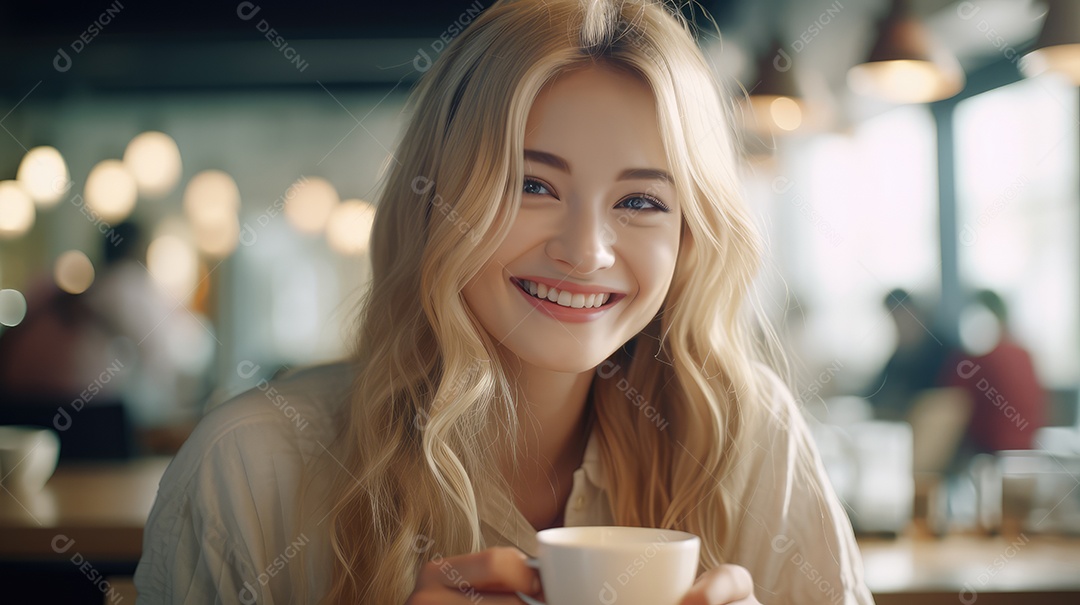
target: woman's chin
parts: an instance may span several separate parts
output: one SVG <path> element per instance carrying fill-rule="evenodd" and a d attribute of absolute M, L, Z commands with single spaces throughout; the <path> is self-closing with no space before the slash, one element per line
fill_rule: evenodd
<path fill-rule="evenodd" d="M 552 372 L 572 374 L 578 374 L 592 371 L 608 357 L 611 353 L 603 354 L 599 352 L 587 354 L 579 350 L 568 351 L 562 348 L 558 350 L 544 351 L 511 351 L 523 362 L 535 368 Z"/>

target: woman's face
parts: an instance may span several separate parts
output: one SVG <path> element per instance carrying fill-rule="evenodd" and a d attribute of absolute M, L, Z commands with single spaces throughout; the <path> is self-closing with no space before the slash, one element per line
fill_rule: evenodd
<path fill-rule="evenodd" d="M 591 370 L 650 323 L 662 305 L 674 271 L 680 241 L 681 211 L 662 144 L 652 92 L 642 80 L 609 68 L 591 66 L 562 74 L 542 91 L 530 110 L 525 137 L 525 170 L 521 206 L 508 235 L 485 266 L 464 288 L 464 298 L 486 331 L 505 349 L 527 364 L 554 371 L 575 373 Z"/>

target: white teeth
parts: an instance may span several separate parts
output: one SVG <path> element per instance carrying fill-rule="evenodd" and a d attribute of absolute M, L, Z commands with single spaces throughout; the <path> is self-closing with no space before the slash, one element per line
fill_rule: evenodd
<path fill-rule="evenodd" d="M 525 280 L 520 280 L 522 288 L 534 296 L 570 308 L 596 308 L 606 304 L 611 297 L 611 293 L 595 294 L 573 294 L 567 291 L 562 291 L 544 284 Z"/>

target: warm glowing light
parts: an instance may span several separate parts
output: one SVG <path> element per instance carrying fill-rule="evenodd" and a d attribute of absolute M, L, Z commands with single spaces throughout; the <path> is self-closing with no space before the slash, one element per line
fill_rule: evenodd
<path fill-rule="evenodd" d="M 1032 77 L 1048 72 L 1058 73 L 1068 78 L 1074 86 L 1080 86 L 1080 44 L 1062 44 L 1043 48 L 1033 51 L 1025 56 L 1020 63 L 1021 69 L 1025 76 Z"/>
<path fill-rule="evenodd" d="M 27 306 L 25 298 L 19 291 L 12 289 L 4 289 L 0 291 L 0 324 L 5 326 L 12 327 L 19 325 L 26 315 Z"/>
<path fill-rule="evenodd" d="M 236 217 L 240 203 L 240 194 L 235 180 L 227 173 L 220 170 L 213 169 L 203 171 L 195 175 L 188 184 L 184 192 L 183 203 L 186 216 L 195 225 L 215 225 L 227 221 L 229 216 Z"/>
<path fill-rule="evenodd" d="M 210 256 L 221 258 L 226 256 L 236 248 L 239 240 L 239 227 L 238 214 L 240 203 L 240 193 L 234 179 L 228 174 L 220 170 L 207 170 L 199 173 L 189 182 L 184 194 L 184 205 L 185 213 L 194 228 L 195 241 L 199 251 Z"/>
<path fill-rule="evenodd" d="M 779 129 L 786 131 L 793 131 L 799 128 L 802 123 L 802 110 L 798 102 L 791 98 L 782 96 L 774 99 L 770 105 L 770 115 L 773 121 Z"/>
<path fill-rule="evenodd" d="M 0 239 L 10 239 L 21 236 L 29 230 L 34 224 L 36 213 L 33 201 L 20 184 L 15 180 L 0 181 Z"/>
<path fill-rule="evenodd" d="M 136 181 L 123 162 L 113 159 L 100 161 L 92 170 L 87 179 L 84 194 L 87 205 L 101 216 L 104 221 L 117 222 L 127 217 L 135 206 L 138 191 Z"/>
<path fill-rule="evenodd" d="M 69 174 L 65 161 L 58 150 L 50 146 L 39 146 L 29 150 L 23 158 L 17 172 L 17 179 L 34 201 L 44 208 L 52 207 L 58 202 L 71 185 Z"/>
<path fill-rule="evenodd" d="M 183 303 L 189 299 L 197 284 L 198 258 L 195 249 L 186 241 L 177 235 L 166 233 L 155 238 L 150 244 L 147 250 L 147 267 L 153 279 L 171 296 L 177 301 Z"/>
<path fill-rule="evenodd" d="M 349 255 L 358 255 L 365 254 L 369 248 L 371 230 L 374 218 L 375 208 L 370 204 L 361 200 L 352 199 L 344 201 L 333 209 L 327 224 L 327 236 L 330 246 L 339 253 Z"/>
<path fill-rule="evenodd" d="M 852 89 L 857 93 L 878 98 L 895 103 L 926 103 L 951 97 L 961 90 L 964 84 L 964 77 L 959 69 L 946 69 L 929 61 L 907 60 L 869 62 L 854 66 L 848 73 L 848 82 Z"/>
<path fill-rule="evenodd" d="M 140 134 L 130 141 L 123 156 L 123 162 L 134 177 L 140 194 L 150 198 L 161 198 L 171 192 L 180 180 L 182 169 L 181 156 L 176 143 L 170 136 L 161 132 L 149 131 Z"/>
<path fill-rule="evenodd" d="M 773 95 L 751 95 L 748 99 L 745 114 L 745 126 L 752 131 L 764 134 L 780 135 L 798 130 L 809 125 L 806 118 L 808 114 L 807 105 L 801 100 L 787 96 Z"/>
<path fill-rule="evenodd" d="M 58 286 L 63 290 L 72 294 L 79 294 L 87 290 L 94 281 L 95 273 L 93 265 L 87 256 L 79 250 L 70 250 L 61 254 L 54 265 L 54 278 Z"/>
<path fill-rule="evenodd" d="M 195 237 L 196 245 L 200 252 L 215 258 L 224 258 L 235 250 L 239 242 L 239 221 L 236 214 L 225 216 L 222 220 L 195 226 Z"/>
<path fill-rule="evenodd" d="M 333 209 L 339 202 L 338 193 L 331 183 L 319 177 L 303 177 L 291 186 L 291 192 L 292 196 L 285 205 L 285 214 L 290 223 L 298 230 L 304 233 L 313 234 L 323 230 Z"/>

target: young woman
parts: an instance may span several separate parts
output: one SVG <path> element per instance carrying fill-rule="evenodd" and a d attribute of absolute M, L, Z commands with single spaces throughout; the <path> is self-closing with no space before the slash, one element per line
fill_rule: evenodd
<path fill-rule="evenodd" d="M 521 0 L 497 2 L 449 45 L 421 80 L 411 101 L 413 116 L 396 153 L 378 208 L 372 240 L 373 280 L 361 314 L 357 351 L 349 363 L 312 370 L 256 389 L 210 412 L 168 470 L 149 522 L 135 584 L 153 602 L 471 603 L 520 603 L 513 591 L 538 593 L 537 574 L 524 564 L 539 529 L 566 525 L 625 525 L 681 529 L 701 536 L 700 578 L 683 603 L 871 603 L 852 533 L 787 389 L 758 357 L 764 326 L 747 296 L 760 261 L 760 240 L 741 200 L 722 98 L 687 25 L 667 7 L 645 0 Z"/>

